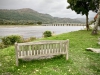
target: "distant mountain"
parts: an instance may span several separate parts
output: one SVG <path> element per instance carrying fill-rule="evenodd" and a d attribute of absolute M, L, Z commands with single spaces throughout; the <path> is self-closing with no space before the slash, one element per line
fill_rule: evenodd
<path fill-rule="evenodd" d="M 1 20 L 5 21 L 10 22 L 8 21 L 17 22 L 27 22 L 25 21 L 30 22 L 36 22 L 49 23 L 56 23 L 54 22 L 59 23 L 82 23 L 80 20 L 76 19 L 64 18 L 52 17 L 51 15 L 47 14 L 40 13 L 36 11 L 29 8 L 24 8 L 22 9 L 11 10 L 5 9 L 0 9 L 0 21 L 3 21 Z"/>
<path fill-rule="evenodd" d="M 77 20 L 84 23 L 86 22 L 86 18 L 76 18 L 76 20 Z M 92 17 L 90 17 L 89 20 L 89 22 L 95 19 Z"/>

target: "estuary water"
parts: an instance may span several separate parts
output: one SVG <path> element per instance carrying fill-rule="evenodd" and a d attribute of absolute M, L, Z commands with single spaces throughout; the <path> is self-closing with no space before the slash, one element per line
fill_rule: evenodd
<path fill-rule="evenodd" d="M 8 27 L 10 26 L 4 27 L 5 26 L 1 27 L 0 28 L 0 37 L 11 35 L 19 35 L 24 37 L 25 38 L 33 37 L 40 38 L 43 36 L 43 32 L 48 31 L 46 30 L 50 31 L 56 35 L 58 34 L 65 33 L 73 31 L 81 30 L 84 29 L 84 26 L 12 26 Z"/>

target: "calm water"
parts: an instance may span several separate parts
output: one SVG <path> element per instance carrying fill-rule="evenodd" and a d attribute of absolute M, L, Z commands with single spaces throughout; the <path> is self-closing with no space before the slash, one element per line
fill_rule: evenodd
<path fill-rule="evenodd" d="M 20 27 L 22 26 L 18 26 L 16 27 L 0 27 L 0 36 L 4 37 L 2 36 L 13 35 L 19 35 L 24 37 L 25 38 L 34 37 L 41 38 L 44 31 L 48 30 L 52 32 L 54 32 L 54 34 L 59 34 L 67 32 L 75 31 L 80 30 L 85 28 L 82 26 L 24 26 Z"/>

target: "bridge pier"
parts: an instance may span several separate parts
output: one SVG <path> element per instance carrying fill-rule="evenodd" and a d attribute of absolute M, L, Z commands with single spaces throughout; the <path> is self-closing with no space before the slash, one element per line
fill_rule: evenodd
<path fill-rule="evenodd" d="M 85 24 L 77 23 L 55 23 L 51 24 L 42 24 L 42 26 L 85 26 Z"/>

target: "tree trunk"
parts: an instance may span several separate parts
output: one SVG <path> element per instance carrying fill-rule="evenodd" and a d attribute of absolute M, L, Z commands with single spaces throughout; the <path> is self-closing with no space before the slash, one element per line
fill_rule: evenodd
<path fill-rule="evenodd" d="M 86 16 L 86 24 L 87 32 L 89 30 L 88 19 L 88 13 Z"/>
<path fill-rule="evenodd" d="M 98 27 L 100 23 L 100 1 L 99 3 L 99 7 L 98 14 L 95 25 L 92 31 L 92 34 L 97 34 Z"/>
<path fill-rule="evenodd" d="M 100 14 L 98 14 L 95 25 L 92 31 L 92 34 L 97 34 L 98 28 L 100 21 Z"/>

